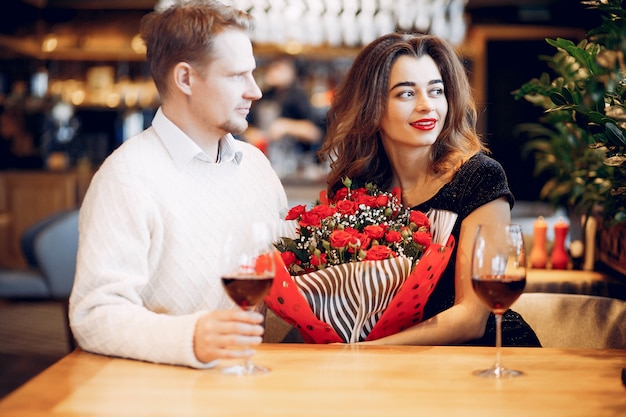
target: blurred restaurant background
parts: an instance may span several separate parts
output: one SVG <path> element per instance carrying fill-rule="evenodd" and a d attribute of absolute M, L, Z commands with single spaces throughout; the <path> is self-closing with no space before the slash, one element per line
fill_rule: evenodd
<path fill-rule="evenodd" d="M 148 126 L 160 100 L 148 71 L 138 30 L 140 17 L 157 7 L 166 7 L 169 0 L 5 0 L 5 11 L 0 18 L 0 90 L 2 150 L 0 192 L 0 267 L 25 266 L 18 241 L 24 229 L 47 214 L 79 204 L 94 170 L 123 141 Z M 257 27 L 253 38 L 258 64 L 257 76 L 259 85 L 265 90 L 264 76 L 269 64 L 278 56 L 292 56 L 297 68 L 297 81 L 310 107 L 310 117 L 323 134 L 325 112 L 331 99 L 334 86 L 341 80 L 359 49 L 375 37 L 394 30 L 431 32 L 453 41 L 464 58 L 480 111 L 479 130 L 506 171 L 517 201 L 538 202 L 543 179 L 533 177 L 533 160 L 520 156 L 525 138 L 513 133 L 515 124 L 536 120 L 542 111 L 524 100 L 515 100 L 511 92 L 549 68 L 538 56 L 555 52 L 544 38 L 583 39 L 587 30 L 595 26 L 600 18 L 576 0 L 237 0 L 230 2 L 256 15 Z M 316 142 L 294 147 L 283 141 L 267 150 L 295 203 L 310 200 L 311 190 L 323 187 L 324 169 L 315 159 Z"/>
<path fill-rule="evenodd" d="M 546 43 L 546 38 L 565 38 L 578 42 L 601 21 L 598 13 L 588 10 L 579 0 L 233 0 L 229 3 L 251 12 L 258 20 L 253 39 L 258 66 L 255 76 L 263 91 L 270 90 L 270 67 L 274 61 L 288 57 L 294 65 L 297 86 L 303 93 L 297 118 L 307 118 L 318 130 L 317 139 L 299 140 L 295 138 L 269 142 L 262 134 L 240 138 L 252 141 L 266 151 L 286 187 L 291 205 L 313 203 L 324 184 L 325 167 L 316 160 L 315 151 L 324 132 L 324 117 L 337 83 L 341 80 L 361 47 L 379 35 L 396 30 L 434 33 L 452 41 L 464 59 L 479 109 L 479 131 L 504 167 L 517 202 L 513 216 L 524 225 L 526 233 L 533 234 L 533 222 L 539 214 L 553 220 L 568 213 L 541 200 L 539 193 L 547 178 L 533 175 L 535 162 L 521 151 L 528 138 L 514 132 L 517 124 L 537 121 L 543 110 L 524 100 L 516 100 L 511 92 L 551 68 L 539 57 L 554 54 L 554 48 Z M 156 7 L 167 7 L 168 0 L 3 0 L 0 29 L 0 270 L 29 270 L 33 268 L 24 252 L 23 232 L 48 216 L 78 208 L 91 177 L 102 161 L 125 140 L 149 126 L 160 101 L 148 71 L 138 30 L 141 17 Z M 623 280 L 625 266 L 614 265 L 601 273 Z M 259 127 L 272 111 L 262 107 L 263 99 L 252 106 L 259 106 Z M 8 345 L 8 334 L 15 329 L 2 331 L 0 322 L 0 344 Z M 585 234 L 571 224 L 570 233 Z"/>

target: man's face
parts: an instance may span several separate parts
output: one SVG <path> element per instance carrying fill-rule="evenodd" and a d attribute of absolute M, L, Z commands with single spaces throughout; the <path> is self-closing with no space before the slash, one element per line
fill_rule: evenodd
<path fill-rule="evenodd" d="M 208 130 L 215 133 L 220 137 L 226 133 L 241 134 L 247 129 L 248 125 L 246 118 L 249 112 L 252 101 L 257 100 L 263 96 L 253 76 L 253 71 L 256 67 L 250 40 L 245 32 L 238 30 L 226 30 L 215 37 L 213 57 L 204 74 L 196 74 L 196 82 L 192 83 L 191 108 Z"/>

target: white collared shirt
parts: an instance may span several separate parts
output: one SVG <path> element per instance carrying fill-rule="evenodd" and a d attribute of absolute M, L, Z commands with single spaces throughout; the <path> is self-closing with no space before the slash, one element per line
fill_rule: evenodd
<path fill-rule="evenodd" d="M 177 166 L 181 169 L 191 160 L 195 158 L 211 163 L 217 162 L 204 153 L 202 149 L 177 126 L 165 116 L 160 107 L 156 113 L 152 125 L 161 139 Z M 219 150 L 219 159 L 218 163 L 224 163 L 234 161 L 239 164 L 243 155 L 242 151 L 239 147 L 236 139 L 229 133 L 220 139 Z"/>

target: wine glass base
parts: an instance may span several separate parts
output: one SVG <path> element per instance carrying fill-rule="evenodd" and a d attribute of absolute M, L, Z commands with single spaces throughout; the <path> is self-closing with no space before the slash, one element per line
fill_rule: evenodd
<path fill-rule="evenodd" d="M 496 378 L 500 379 L 507 378 L 519 377 L 525 374 L 521 371 L 515 370 L 502 367 L 493 367 L 483 370 L 478 370 L 473 372 L 473 375 L 480 377 L 487 378 Z"/>
<path fill-rule="evenodd" d="M 224 374 L 241 376 L 246 375 L 261 375 L 266 374 L 270 372 L 269 368 L 258 365 L 253 364 L 249 366 L 241 365 L 236 365 L 225 368 L 220 371 Z"/>

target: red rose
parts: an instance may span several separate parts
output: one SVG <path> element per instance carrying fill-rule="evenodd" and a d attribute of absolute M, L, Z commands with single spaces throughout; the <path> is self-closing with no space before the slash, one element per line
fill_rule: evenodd
<path fill-rule="evenodd" d="M 388 242 L 393 243 L 397 243 L 402 241 L 402 237 L 400 232 L 395 230 L 389 230 L 385 235 L 385 240 Z"/>
<path fill-rule="evenodd" d="M 388 205 L 389 201 L 389 197 L 386 195 L 379 195 L 376 199 L 376 206 L 379 207 L 385 207 Z"/>
<path fill-rule="evenodd" d="M 288 266 L 293 264 L 297 262 L 297 258 L 295 254 L 293 252 L 289 251 L 284 251 L 286 252 L 281 252 L 280 254 L 285 265 Z"/>
<path fill-rule="evenodd" d="M 382 245 L 377 245 L 368 250 L 365 259 L 368 260 L 382 260 L 390 258 L 395 256 L 395 254 L 389 247 Z"/>
<path fill-rule="evenodd" d="M 343 230 L 336 230 L 331 233 L 329 238 L 331 245 L 336 248 L 345 248 L 352 240 L 354 236 L 350 233 Z"/>
<path fill-rule="evenodd" d="M 312 210 L 311 211 L 303 213 L 301 219 L 299 223 L 301 227 L 305 227 L 309 226 L 320 227 L 321 225 L 321 221 L 322 217 L 318 214 Z"/>
<path fill-rule="evenodd" d="M 430 233 L 428 232 L 422 232 L 418 231 L 414 233 L 413 234 L 413 240 L 417 243 L 424 246 L 428 246 L 430 245 L 432 241 L 432 237 Z"/>
<path fill-rule="evenodd" d="M 348 189 L 346 188 L 341 188 L 341 189 L 337 191 L 333 199 L 335 202 L 345 199 L 346 199 L 348 193 Z"/>
<path fill-rule="evenodd" d="M 318 255 L 315 254 L 311 255 L 311 257 L 310 261 L 311 265 L 316 266 L 325 265 L 327 262 L 327 253 L 323 253 Z"/>
<path fill-rule="evenodd" d="M 377 198 L 373 196 L 367 195 L 359 195 L 357 199 L 357 205 L 361 205 L 362 204 L 368 207 L 377 207 Z"/>
<path fill-rule="evenodd" d="M 372 238 L 366 234 L 364 233 L 360 233 L 362 234 L 359 234 L 358 238 L 360 242 L 360 249 L 367 249 L 370 245 L 372 241 Z"/>
<path fill-rule="evenodd" d="M 353 200 L 357 200 L 360 196 L 364 195 L 368 195 L 369 191 L 365 187 L 361 187 L 353 190 L 352 189 L 351 196 Z"/>
<path fill-rule="evenodd" d="M 362 243 L 361 241 L 367 239 L 365 235 L 364 235 L 358 230 L 352 227 L 347 227 L 343 230 L 347 233 L 352 237 L 348 243 L 348 249 L 350 253 L 355 253 L 357 247 L 361 247 Z"/>
<path fill-rule="evenodd" d="M 286 220 L 294 220 L 301 216 L 306 210 L 306 206 L 304 205 L 297 205 L 290 209 L 286 217 Z"/>
<path fill-rule="evenodd" d="M 423 227 L 430 228 L 430 223 L 428 218 L 423 212 L 415 210 L 410 211 L 410 222 L 414 223 L 416 224 L 418 228 Z"/>
<path fill-rule="evenodd" d="M 314 207 L 309 211 L 317 215 L 322 219 L 329 217 L 336 213 L 337 210 L 333 207 L 326 205 L 318 205 Z"/>
<path fill-rule="evenodd" d="M 352 215 L 356 213 L 358 207 L 356 203 L 352 201 L 346 200 L 342 200 L 336 203 L 336 209 L 341 213 L 345 215 Z"/>
<path fill-rule="evenodd" d="M 384 236 L 385 232 L 384 228 L 378 225 L 369 225 L 365 227 L 364 226 L 363 232 L 368 236 L 373 239 L 380 239 Z"/>

